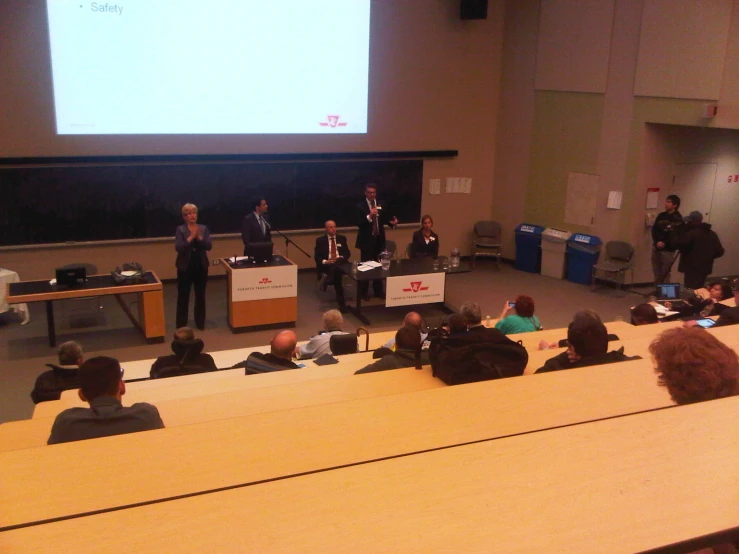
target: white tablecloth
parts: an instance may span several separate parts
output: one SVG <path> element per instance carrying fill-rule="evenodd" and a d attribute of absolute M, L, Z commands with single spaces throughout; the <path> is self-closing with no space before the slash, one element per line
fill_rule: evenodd
<path fill-rule="evenodd" d="M 10 309 L 12 309 L 20 314 L 22 318 L 22 324 L 27 324 L 30 320 L 27 304 L 17 304 L 9 305 L 6 300 L 7 287 L 7 283 L 14 283 L 20 281 L 18 274 L 16 272 L 5 269 L 0 269 L 0 313 L 6 312 Z"/>

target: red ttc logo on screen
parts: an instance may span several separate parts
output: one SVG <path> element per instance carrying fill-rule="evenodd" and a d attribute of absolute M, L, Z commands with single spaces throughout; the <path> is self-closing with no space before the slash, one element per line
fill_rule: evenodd
<path fill-rule="evenodd" d="M 410 282 L 410 288 L 403 288 L 402 290 L 405 292 L 412 292 L 416 293 L 420 291 L 428 290 L 428 286 L 424 287 L 420 285 L 422 285 L 422 281 L 417 281 L 419 282 Z"/>
<path fill-rule="evenodd" d="M 318 124 L 323 127 L 329 127 L 333 128 L 338 127 L 345 127 L 348 123 L 344 121 L 340 121 L 341 116 L 337 115 L 327 115 L 327 121 L 321 122 Z"/>

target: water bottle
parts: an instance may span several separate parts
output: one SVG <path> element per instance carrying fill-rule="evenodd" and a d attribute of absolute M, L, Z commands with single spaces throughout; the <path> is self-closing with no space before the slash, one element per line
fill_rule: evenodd
<path fill-rule="evenodd" d="M 486 328 L 490 328 L 491 326 L 491 316 L 489 315 L 487 315 L 485 321 L 485 326 Z"/>
<path fill-rule="evenodd" d="M 450 264 L 452 268 L 455 268 L 459 266 L 460 262 L 460 252 L 457 248 L 453 248 L 451 252 L 450 260 Z"/>

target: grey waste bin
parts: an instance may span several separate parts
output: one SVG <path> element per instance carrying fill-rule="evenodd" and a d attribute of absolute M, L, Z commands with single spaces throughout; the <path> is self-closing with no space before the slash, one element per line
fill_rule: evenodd
<path fill-rule="evenodd" d="M 542 234 L 542 251 L 541 274 L 560 279 L 564 279 L 565 275 L 565 258 L 567 242 L 572 234 L 570 231 L 553 228 L 547 228 Z"/>

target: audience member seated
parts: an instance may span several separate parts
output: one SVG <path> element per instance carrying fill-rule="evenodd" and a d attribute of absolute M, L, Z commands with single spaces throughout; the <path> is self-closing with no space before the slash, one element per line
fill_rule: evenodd
<path fill-rule="evenodd" d="M 478 303 L 470 301 L 463 303 L 460 309 L 460 313 L 467 327 L 468 333 L 472 333 L 478 335 L 484 335 L 494 342 L 500 342 L 505 337 L 501 331 L 495 328 L 487 328 L 482 322 L 482 311 Z"/>
<path fill-rule="evenodd" d="M 731 288 L 736 303 L 736 307 L 727 307 L 721 311 L 721 313 L 714 326 L 717 327 L 739 324 L 739 278 L 737 278 L 732 281 Z M 693 321 L 688 321 L 683 325 L 686 327 L 691 327 L 697 325 L 697 323 L 694 319 Z"/>
<path fill-rule="evenodd" d="M 174 354 L 157 358 L 150 370 L 150 378 L 155 379 L 214 371 L 218 371 L 213 358 L 208 354 L 202 353 L 204 346 L 203 340 L 195 338 L 194 331 L 189 327 L 181 327 L 175 331 L 171 347 Z"/>
<path fill-rule="evenodd" d="M 245 375 L 265 373 L 294 369 L 301 367 L 293 362 L 292 359 L 296 352 L 297 338 L 293 331 L 287 330 L 277 333 L 270 342 L 270 353 L 266 354 L 254 352 L 249 355 L 246 360 L 233 366 L 234 368 L 245 367 Z"/>
<path fill-rule="evenodd" d="M 648 303 L 644 303 L 636 306 L 631 309 L 631 323 L 636 326 L 659 323 L 658 315 L 654 307 Z"/>
<path fill-rule="evenodd" d="M 721 342 L 711 334 L 700 328 L 679 328 L 666 330 L 654 340 L 649 348 L 656 366 L 655 370 L 658 375 L 659 384 L 666 387 L 672 399 L 678 404 L 686 404 L 739 395 L 739 359 L 736 352 Z"/>
<path fill-rule="evenodd" d="M 623 355 L 623 347 L 617 351 L 608 352 L 608 333 L 604 324 L 588 316 L 578 316 L 568 326 L 568 350 L 548 360 L 543 367 L 539 368 L 535 373 L 540 373 L 580 367 L 607 364 L 641 358 L 638 356 L 630 357 Z"/>
<path fill-rule="evenodd" d="M 59 365 L 53 364 L 47 364 L 51 369 L 44 372 L 37 377 L 34 388 L 31 393 L 31 398 L 35 404 L 46 401 L 59 400 L 63 391 L 79 388 L 79 366 L 83 361 L 83 351 L 81 345 L 75 341 L 69 341 L 62 344 L 58 351 Z"/>
<path fill-rule="evenodd" d="M 508 335 L 536 331 L 541 330 L 541 326 L 539 321 L 534 314 L 535 303 L 531 297 L 524 295 L 519 295 L 514 302 L 514 306 L 509 306 L 509 301 L 506 301 L 495 328 L 502 332 L 504 335 Z"/>
<path fill-rule="evenodd" d="M 568 345 L 567 338 L 561 339 L 557 342 L 550 342 L 543 340 L 539 343 L 538 349 L 542 350 L 567 347 Z M 589 317 L 595 321 L 602 322 L 600 315 L 596 311 L 589 309 L 583 309 L 576 312 L 573 316 L 573 320 L 579 317 Z M 619 340 L 619 337 L 615 334 L 609 333 L 607 336 L 609 342 Z"/>
<path fill-rule="evenodd" d="M 395 351 L 391 353 L 355 372 L 355 374 L 361 374 L 395 369 L 409 367 L 418 367 L 429 364 L 428 352 L 421 350 L 422 343 L 420 331 L 414 326 L 406 325 L 397 331 L 395 338 Z"/>
<path fill-rule="evenodd" d="M 331 336 L 347 334 L 342 330 L 343 322 L 343 318 L 339 310 L 334 309 L 323 313 L 322 320 L 325 331 L 310 338 L 308 342 L 298 348 L 298 358 L 306 359 L 307 358 L 317 358 L 324 354 L 332 354 L 330 350 L 330 342 Z"/>
<path fill-rule="evenodd" d="M 416 312 L 408 312 L 404 319 L 403 326 L 409 326 L 415 328 L 420 332 L 422 345 L 428 336 L 428 331 L 425 323 L 421 315 Z M 386 349 L 395 350 L 395 338 L 392 338 L 381 347 Z"/>
<path fill-rule="evenodd" d="M 78 371 L 80 384 L 79 395 L 80 399 L 89 404 L 89 408 L 76 407 L 65 410 L 58 414 L 53 424 L 48 444 L 54 444 L 164 428 L 164 424 L 156 407 L 147 403 L 136 403 L 129 407 L 123 407 L 121 401 L 126 389 L 122 370 L 118 361 L 113 358 L 100 356 L 92 358 L 82 363 Z"/>
<path fill-rule="evenodd" d="M 455 313 L 450 315 L 446 326 L 447 330 L 448 336 L 450 336 L 467 332 L 467 325 L 464 316 L 460 314 Z"/>

